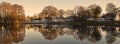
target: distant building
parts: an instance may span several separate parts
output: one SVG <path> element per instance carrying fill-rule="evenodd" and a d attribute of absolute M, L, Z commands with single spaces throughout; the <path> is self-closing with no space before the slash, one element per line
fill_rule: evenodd
<path fill-rule="evenodd" d="M 105 20 L 113 20 L 111 21 L 115 20 L 116 14 L 112 13 L 105 13 L 107 14 L 103 14 L 102 18 Z"/>

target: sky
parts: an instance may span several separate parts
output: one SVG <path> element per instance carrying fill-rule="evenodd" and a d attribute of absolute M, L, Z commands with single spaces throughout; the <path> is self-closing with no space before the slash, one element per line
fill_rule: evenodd
<path fill-rule="evenodd" d="M 120 0 L 0 0 L 0 4 L 2 2 L 8 2 L 12 4 L 18 4 L 23 6 L 25 11 L 26 16 L 34 16 L 32 15 L 37 14 L 41 12 L 45 6 L 53 5 L 54 6 L 58 9 L 62 9 L 66 10 L 71 9 L 71 10 L 76 6 L 81 6 L 81 5 L 85 7 L 86 7 L 92 4 L 96 4 L 102 7 L 103 10 L 103 12 L 105 8 L 107 3 L 113 3 L 114 4 L 118 7 L 120 7 Z"/>

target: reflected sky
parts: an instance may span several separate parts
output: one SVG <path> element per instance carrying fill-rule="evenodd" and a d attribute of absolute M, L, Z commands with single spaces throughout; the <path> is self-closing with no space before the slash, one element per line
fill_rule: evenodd
<path fill-rule="evenodd" d="M 40 12 L 41 12 L 41 11 L 44 7 L 49 5 L 53 5 L 59 9 L 65 9 L 63 10 L 73 9 L 76 5 L 80 5 L 87 6 L 91 4 L 95 4 L 100 5 L 103 9 L 103 11 L 107 3 L 112 3 L 118 6 L 116 7 L 119 7 L 120 5 L 120 0 L 0 0 L 0 4 L 2 2 L 8 2 L 14 4 L 19 4 L 23 6 L 26 12 L 25 11 L 26 15 L 30 15 L 31 16 Z"/>

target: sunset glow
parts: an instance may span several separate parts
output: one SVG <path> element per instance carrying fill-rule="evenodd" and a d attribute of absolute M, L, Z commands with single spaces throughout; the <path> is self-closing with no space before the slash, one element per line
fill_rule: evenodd
<path fill-rule="evenodd" d="M 29 16 L 27 15 L 32 16 L 35 14 L 37 14 L 41 12 L 45 6 L 52 5 L 59 9 L 63 9 L 66 10 L 71 9 L 72 10 L 75 6 L 80 5 L 85 6 L 85 7 L 91 4 L 96 4 L 102 7 L 104 13 L 104 8 L 105 8 L 107 3 L 112 3 L 116 5 L 118 8 L 120 5 L 120 0 L 0 0 L 0 4 L 2 2 L 8 2 L 14 4 L 18 4 L 23 6 L 25 11 L 26 16 Z"/>

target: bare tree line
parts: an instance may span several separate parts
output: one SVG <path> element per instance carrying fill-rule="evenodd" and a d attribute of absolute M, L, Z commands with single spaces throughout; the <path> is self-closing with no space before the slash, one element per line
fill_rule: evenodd
<path fill-rule="evenodd" d="M 26 20 L 31 20 L 36 19 L 40 20 L 45 19 L 50 22 L 52 19 L 65 19 L 69 20 L 71 17 L 73 20 L 74 21 L 81 21 L 94 20 L 92 21 L 99 20 L 104 20 L 102 19 L 106 20 L 110 20 L 113 21 L 116 17 L 116 15 L 119 15 L 120 11 L 119 13 L 120 9 L 119 11 L 120 8 L 117 8 L 114 4 L 110 3 L 109 2 L 106 6 L 106 13 L 102 13 L 102 8 L 98 5 L 94 4 L 90 5 L 87 7 L 79 6 L 75 6 L 73 10 L 66 10 L 66 11 L 62 9 L 58 9 L 52 5 L 47 6 L 39 13 L 35 15 L 37 16 L 28 17 L 30 16 L 26 17 L 25 16 L 25 12 L 23 8 L 23 6 L 16 4 L 11 4 L 7 2 L 3 2 L 1 3 L 0 4 L 0 23 L 10 23 L 17 24 L 21 23 Z M 100 16 L 101 15 L 103 16 Z"/>
<path fill-rule="evenodd" d="M 9 23 L 14 24 L 18 24 L 22 22 L 25 18 L 25 16 L 24 11 L 22 6 L 17 4 L 11 4 L 6 2 L 2 2 L 1 4 L 0 2 L 0 23 L 11 24 Z"/>
<path fill-rule="evenodd" d="M 69 10 L 65 11 L 62 9 L 58 9 L 55 7 L 51 5 L 49 6 L 47 6 L 42 10 L 43 11 L 38 14 L 38 18 L 41 19 L 45 18 L 50 19 L 63 18 L 67 18 L 72 17 L 74 21 L 75 20 L 77 19 L 79 21 L 84 21 L 92 19 L 95 20 L 111 20 L 111 21 L 115 20 L 116 16 L 117 14 L 118 16 L 117 17 L 119 17 L 120 9 L 119 11 L 120 8 L 117 8 L 114 4 L 110 3 L 109 2 L 106 6 L 106 10 L 105 8 L 106 13 L 102 13 L 102 8 L 98 5 L 94 4 L 90 5 L 87 7 L 79 6 L 75 6 L 73 10 Z"/>

